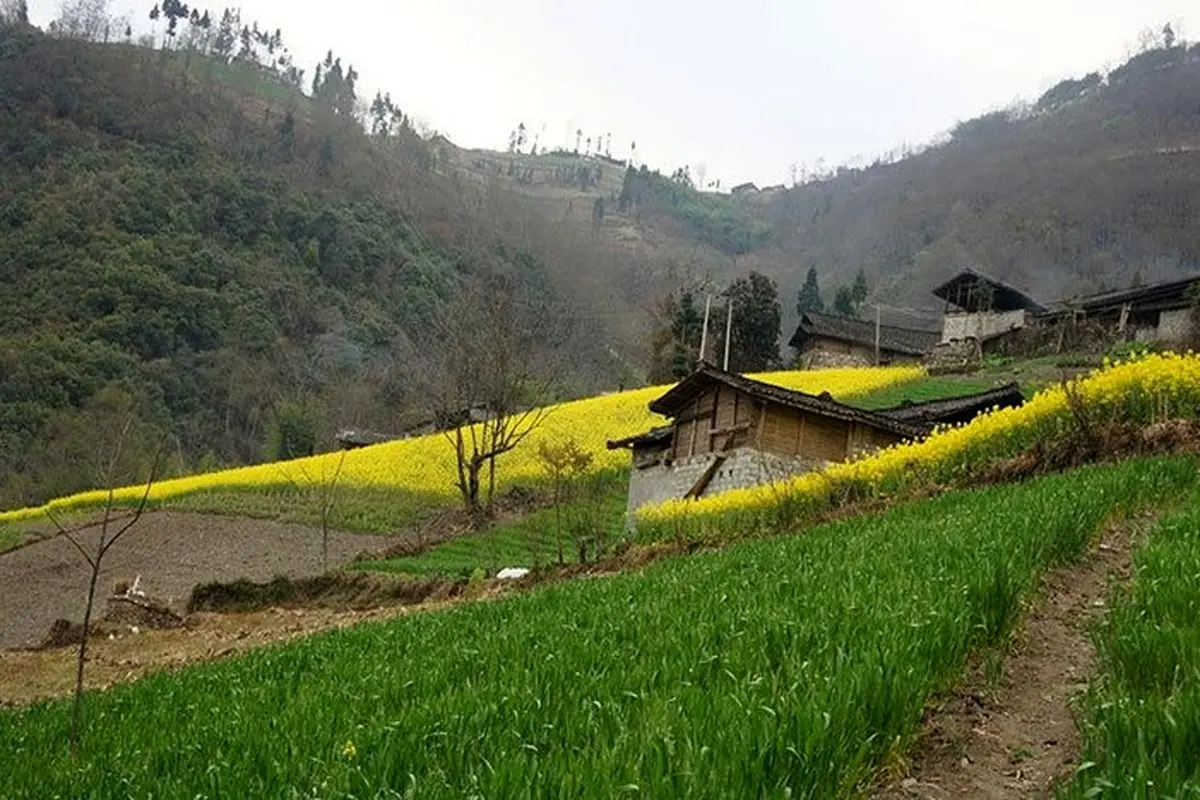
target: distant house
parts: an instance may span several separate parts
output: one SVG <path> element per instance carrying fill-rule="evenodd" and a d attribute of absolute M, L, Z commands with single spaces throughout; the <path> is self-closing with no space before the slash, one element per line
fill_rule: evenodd
<path fill-rule="evenodd" d="M 798 351 L 800 366 L 806 368 L 829 366 L 875 364 L 876 327 L 875 322 L 815 312 L 806 312 L 801 318 L 789 345 Z M 939 342 L 938 332 L 910 329 L 882 324 L 879 328 L 879 356 L 881 363 L 917 362 Z"/>
<path fill-rule="evenodd" d="M 350 450 L 391 441 L 399 437 L 393 435 L 380 433 L 368 430 L 358 429 L 344 429 L 337 432 L 334 439 L 341 450 Z"/>
<path fill-rule="evenodd" d="M 361 429 L 343 429 L 334 436 L 340 449 L 347 450 L 403 439 L 411 438 L 455 429 L 463 425 L 479 423 L 495 416 L 484 402 L 478 401 L 469 406 L 458 410 L 414 417 L 402 421 L 397 434 L 387 434 Z"/>
<path fill-rule="evenodd" d="M 1071 318 L 1083 318 L 1097 322 L 1125 337 L 1139 341 L 1182 342 L 1192 333 L 1194 293 L 1200 290 L 1200 275 L 1189 278 L 1152 284 L 1144 286 L 1083 296 L 1056 303 L 1039 318 L 1043 323 L 1055 323 Z"/>
<path fill-rule="evenodd" d="M 1027 325 L 1033 317 L 1045 313 L 1046 308 L 1022 291 L 972 269 L 966 269 L 933 290 L 934 295 L 945 301 L 941 339 L 942 343 L 973 339 L 981 344 Z"/>
<path fill-rule="evenodd" d="M 608 449 L 631 449 L 633 464 L 627 508 L 631 513 L 641 506 L 674 498 L 690 498 L 757 484 L 847 460 L 851 455 L 927 435 L 935 425 L 969 420 L 985 409 L 1018 405 L 1023 401 L 1016 383 L 966 397 L 900 405 L 879 411 L 867 411 L 835 401 L 827 394 L 813 395 L 767 384 L 705 364 L 648 406 L 673 421 L 639 435 L 607 442 Z"/>
<path fill-rule="evenodd" d="M 705 364 L 649 405 L 650 409 L 671 419 L 672 423 L 641 435 L 608 442 L 609 449 L 627 448 L 633 451 L 634 468 L 631 475 L 628 508 L 630 512 L 643 505 L 672 498 L 699 497 L 705 493 L 758 484 L 775 477 L 816 468 L 830 462 L 843 461 L 860 450 L 873 449 L 922 435 L 927 427 L 839 403 L 826 394 L 817 396 L 766 384 Z"/>
<path fill-rule="evenodd" d="M 733 196 L 739 196 L 757 193 L 759 190 L 757 186 L 752 182 L 747 182 L 734 186 L 730 191 Z"/>

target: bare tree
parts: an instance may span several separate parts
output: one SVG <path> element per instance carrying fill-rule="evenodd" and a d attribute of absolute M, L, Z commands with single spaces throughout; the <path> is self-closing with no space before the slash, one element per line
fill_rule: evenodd
<path fill-rule="evenodd" d="M 48 507 L 46 514 L 62 536 L 76 549 L 90 568 L 86 600 L 76 664 L 76 678 L 69 740 L 72 753 L 77 754 L 82 722 L 84 675 L 88 641 L 91 630 L 91 619 L 94 607 L 96 590 L 104 559 L 113 546 L 139 521 L 145 510 L 160 465 L 163 448 L 158 446 L 142 494 L 131 515 L 121 518 L 115 517 L 117 472 L 125 445 L 131 434 L 135 418 L 131 415 L 126 420 L 119 433 L 103 476 L 107 492 L 99 536 L 93 548 L 89 549 L 78 535 L 81 529 L 68 529 Z"/>
<path fill-rule="evenodd" d="M 0 27 L 12 26 L 28 23 L 28 8 L 26 0 L 0 0 Z"/>
<path fill-rule="evenodd" d="M 50 24 L 55 35 L 65 38 L 92 41 L 102 41 L 107 38 L 112 28 L 112 17 L 110 9 L 110 0 L 61 0 L 57 18 Z"/>
<path fill-rule="evenodd" d="M 328 476 L 326 459 L 322 458 L 320 475 L 314 476 L 300 464 L 296 465 L 317 502 L 321 531 L 321 558 L 322 570 L 328 569 L 328 546 L 331 518 L 337 498 L 339 483 L 347 453 L 343 450 L 338 454 L 332 474 Z M 287 478 L 295 488 L 301 489 L 298 483 L 289 476 Z"/>
<path fill-rule="evenodd" d="M 414 374 L 432 403 L 435 418 L 455 450 L 456 484 L 467 508 L 473 512 L 490 511 L 496 483 L 496 459 L 520 445 L 545 419 L 551 387 L 560 370 L 554 343 L 562 341 L 557 322 L 559 315 L 506 277 L 495 276 L 468 280 L 425 333 L 424 340 L 408 360 L 416 367 Z"/>

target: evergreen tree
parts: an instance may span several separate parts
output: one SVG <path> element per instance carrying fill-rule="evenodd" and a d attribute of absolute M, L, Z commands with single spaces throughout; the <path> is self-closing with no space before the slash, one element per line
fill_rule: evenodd
<path fill-rule="evenodd" d="M 838 315 L 848 317 L 853 317 L 857 316 L 857 305 L 854 300 L 854 293 L 852 287 L 848 285 L 840 285 L 836 291 L 833 306 L 833 312 Z"/>
<path fill-rule="evenodd" d="M 675 307 L 671 328 L 674 345 L 671 370 L 673 378 L 682 378 L 695 370 L 700 356 L 699 349 L 702 337 L 703 316 L 697 307 L 692 291 L 684 291 Z"/>
<path fill-rule="evenodd" d="M 729 370 L 739 372 L 758 372 L 778 366 L 781 360 L 778 347 L 781 329 L 781 312 L 776 283 L 767 276 L 751 271 L 748 276 L 737 280 L 723 294 L 727 303 L 733 303 L 733 321 L 730 345 Z M 719 341 L 722 362 L 725 331 L 721 329 Z M 727 304 L 721 313 L 727 314 Z"/>
<path fill-rule="evenodd" d="M 856 311 L 866 300 L 869 293 L 869 289 L 865 273 L 861 267 L 857 274 L 853 285 L 851 289 L 851 297 L 854 302 Z"/>
<path fill-rule="evenodd" d="M 820 294 L 817 271 L 815 267 L 810 267 L 807 273 L 805 282 L 799 292 L 797 299 L 797 313 L 801 315 L 809 311 L 818 312 L 824 312 L 824 303 Z"/>
<path fill-rule="evenodd" d="M 213 46 L 213 53 L 226 61 L 232 56 L 236 38 L 235 32 L 240 24 L 240 13 L 227 8 L 223 10 Z"/>

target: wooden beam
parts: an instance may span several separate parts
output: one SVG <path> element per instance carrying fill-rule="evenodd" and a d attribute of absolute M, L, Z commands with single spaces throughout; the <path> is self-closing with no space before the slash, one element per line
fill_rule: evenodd
<path fill-rule="evenodd" d="M 716 472 L 726 459 L 724 453 L 716 456 L 706 469 L 684 496 L 684 499 L 692 498 L 697 499 L 702 495 L 714 476 Z"/>
<path fill-rule="evenodd" d="M 748 422 L 728 426 L 721 428 L 714 428 L 708 434 L 710 438 L 719 435 L 736 433 L 741 431 L 750 429 L 752 424 Z"/>
<path fill-rule="evenodd" d="M 694 456 L 698 424 L 699 408 L 699 397 L 694 402 L 694 407 L 692 413 L 691 433 L 688 457 Z"/>

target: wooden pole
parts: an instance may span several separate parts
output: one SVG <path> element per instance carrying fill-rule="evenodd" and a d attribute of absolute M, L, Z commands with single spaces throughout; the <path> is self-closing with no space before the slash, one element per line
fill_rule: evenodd
<path fill-rule="evenodd" d="M 703 326 L 699 357 L 699 362 L 704 363 L 706 354 L 707 335 L 711 303 L 711 295 L 706 295 L 706 300 Z"/>
<path fill-rule="evenodd" d="M 731 335 L 733 312 L 733 298 L 731 297 L 728 304 L 727 323 L 725 337 L 725 341 L 723 367 L 724 371 L 728 371 L 729 365 Z"/>
<path fill-rule="evenodd" d="M 880 308 L 879 304 L 876 304 L 875 335 L 874 341 L 875 357 L 875 364 L 877 367 L 880 363 Z"/>

